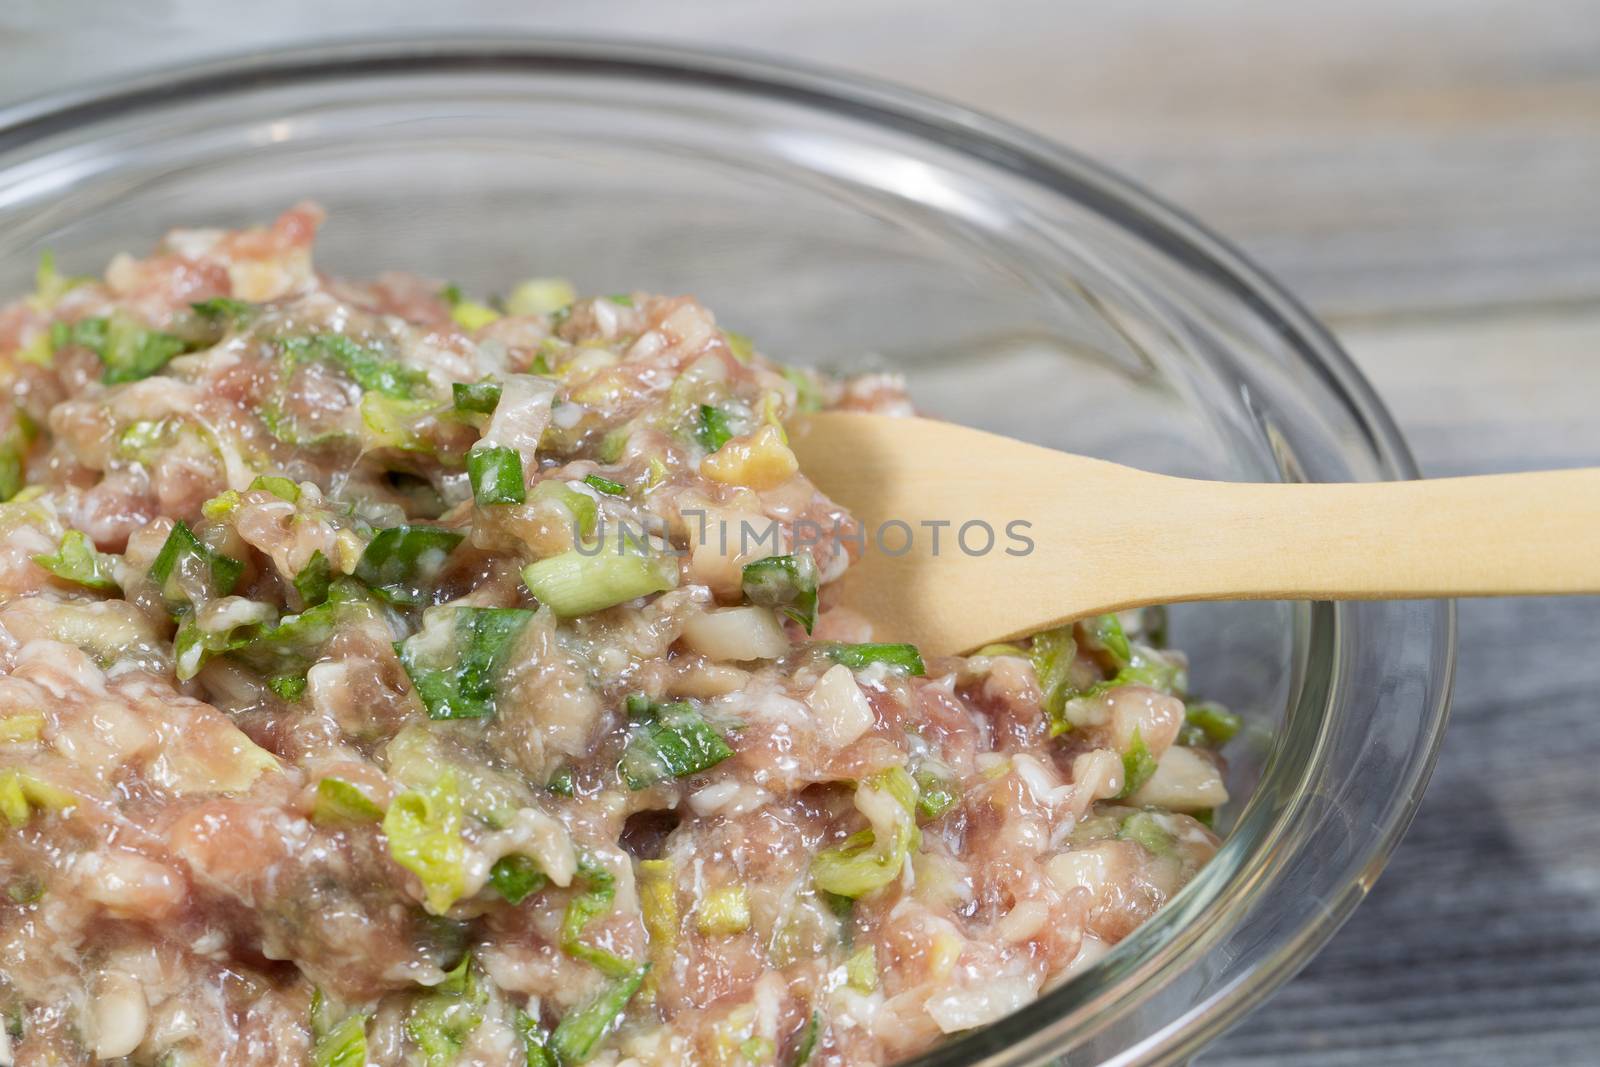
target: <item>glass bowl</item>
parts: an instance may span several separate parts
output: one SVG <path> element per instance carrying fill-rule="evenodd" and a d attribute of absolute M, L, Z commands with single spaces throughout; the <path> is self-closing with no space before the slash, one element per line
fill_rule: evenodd
<path fill-rule="evenodd" d="M 740 57 L 643 45 L 496 36 L 340 43 L 218 61 L 0 110 L 0 284 L 22 292 L 39 251 L 50 247 L 68 271 L 98 270 L 113 252 L 146 248 L 171 225 L 247 225 L 308 197 L 331 211 L 317 254 L 322 270 L 351 275 L 410 268 L 486 293 L 526 275 L 567 275 L 584 291 L 650 290 L 693 293 L 779 360 L 904 373 L 925 410 L 957 421 L 1166 473 L 1243 480 L 1369 480 L 1417 476 L 1392 420 L 1331 337 L 1270 279 L 1199 225 L 1092 163 L 992 119 L 879 84 Z M 951 1039 L 915 1064 L 1168 1063 L 1185 1059 L 1289 978 L 1363 898 L 1412 816 L 1441 740 L 1452 668 L 1454 615 L 1448 603 L 1256 603 L 1177 606 L 1170 615 L 1173 644 L 1192 653 L 1194 689 L 1243 711 L 1250 726 L 1230 748 L 1233 803 L 1221 816 L 1227 839 L 1214 861 L 1165 909 L 1087 971 L 992 1027 Z"/>

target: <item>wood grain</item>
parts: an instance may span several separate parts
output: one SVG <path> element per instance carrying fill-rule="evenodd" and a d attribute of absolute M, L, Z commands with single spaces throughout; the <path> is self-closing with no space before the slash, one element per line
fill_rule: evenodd
<path fill-rule="evenodd" d="M 1058 626 L 1072 619 L 1144 606 L 1198 600 L 1357 600 L 1553 594 L 1600 594 L 1600 468 L 1359 484 L 1254 484 L 1169 477 L 931 419 L 836 412 L 804 416 L 789 424 L 789 442 L 803 470 L 862 524 L 865 551 L 841 582 L 839 603 L 874 621 L 880 634 L 915 644 L 927 655 L 950 655 Z M 1057 487 L 1019 498 L 1018 486 Z"/>
<path fill-rule="evenodd" d="M 761 5 L 744 0 L 598 0 L 560 6 L 493 0 L 370 0 L 343 4 L 282 0 L 229 17 L 215 0 L 15 0 L 0 7 L 0 100 L 199 54 L 372 28 L 438 30 L 511 25 L 548 31 L 629 34 L 761 49 L 900 81 L 1014 120 L 1104 159 L 1181 204 L 1238 242 L 1326 316 L 1390 405 L 1430 474 L 1455 474 L 1600 464 L 1600 77 L 1600 11 L 1592 0 L 1345 0 L 1339 4 L 1164 0 L 1098 5 L 1019 0 L 933 7 L 918 0 Z M 1201 1058 L 1206 1067 L 1371 1067 L 1392 1064 L 1462 1067 L 1543 1067 L 1600 1061 L 1600 701 L 1595 654 L 1600 615 L 1592 599 L 1464 602 L 1454 720 L 1419 820 L 1366 905 L 1299 978 Z"/>

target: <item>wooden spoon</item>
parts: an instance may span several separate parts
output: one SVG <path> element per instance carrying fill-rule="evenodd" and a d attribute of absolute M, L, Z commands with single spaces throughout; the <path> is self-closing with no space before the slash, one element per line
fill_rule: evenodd
<path fill-rule="evenodd" d="M 1336 484 L 1251 484 L 1202 481 L 1153 474 L 930 419 L 826 412 L 794 420 L 788 432 L 803 471 L 865 526 L 867 550 L 841 581 L 842 603 L 869 617 L 880 640 L 915 642 L 927 655 L 951 654 L 1034 632 L 1083 616 L 1159 603 L 1199 600 L 1272 599 L 1343 600 L 1600 593 L 1600 468 L 1416 481 Z"/>

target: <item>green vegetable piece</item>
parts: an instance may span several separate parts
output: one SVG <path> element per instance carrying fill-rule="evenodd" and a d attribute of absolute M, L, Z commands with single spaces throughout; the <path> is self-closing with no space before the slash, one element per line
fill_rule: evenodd
<path fill-rule="evenodd" d="M 264 490 L 285 501 L 292 503 L 297 502 L 300 496 L 300 489 L 297 483 L 286 477 L 271 475 L 260 475 L 254 479 L 248 488 L 250 491 Z"/>
<path fill-rule="evenodd" d="M 632 296 L 624 293 L 608 294 L 607 299 L 614 304 L 625 307 L 631 308 L 635 306 Z"/>
<path fill-rule="evenodd" d="M 453 408 L 459 413 L 491 414 L 495 409 L 500 399 L 502 391 L 501 383 L 488 379 L 473 383 L 452 383 Z"/>
<path fill-rule="evenodd" d="M 80 531 L 74 529 L 65 531 L 55 555 L 34 555 L 33 561 L 59 578 L 101 592 L 117 592 L 120 588 L 115 578 L 111 557 L 100 554 L 86 535 Z"/>
<path fill-rule="evenodd" d="M 560 1022 L 551 1036 L 550 1048 L 561 1065 L 577 1065 L 587 1060 L 602 1037 L 622 1015 L 628 1003 L 638 991 L 650 969 L 650 964 L 645 963 L 606 986 L 588 1003 L 568 1013 Z"/>
<path fill-rule="evenodd" d="M 184 680 L 194 677 L 206 661 L 216 655 L 242 649 L 256 639 L 263 629 L 275 622 L 277 612 L 268 605 L 256 601 L 241 605 L 246 617 L 219 629 L 203 629 L 191 613 L 181 612 L 181 621 L 174 639 L 175 670 L 178 678 Z"/>
<path fill-rule="evenodd" d="M 76 794 L 20 770 L 10 769 L 0 772 L 0 815 L 13 827 L 23 827 L 30 820 L 34 809 L 62 813 L 72 810 L 80 801 Z"/>
<path fill-rule="evenodd" d="M 1129 641 L 1116 614 L 1104 614 L 1079 623 L 1085 647 L 1105 654 L 1119 670 L 1130 665 L 1132 657 Z"/>
<path fill-rule="evenodd" d="M 463 299 L 455 303 L 451 310 L 451 318 L 455 323 L 468 332 L 473 332 L 501 318 L 501 314 L 489 306 L 473 301 Z"/>
<path fill-rule="evenodd" d="M 888 885 L 896 879 L 920 840 L 915 818 L 918 799 L 916 782 L 901 768 L 896 767 L 880 773 L 858 785 L 856 804 L 874 825 L 851 835 L 838 845 L 818 853 L 812 864 L 811 871 L 815 886 L 827 893 L 854 899 Z M 884 794 L 894 799 L 898 809 L 881 803 Z"/>
<path fill-rule="evenodd" d="M 489 993 L 482 987 L 472 969 L 472 959 L 467 955 L 446 978 L 414 1003 L 406 1021 L 406 1032 L 421 1053 L 425 1067 L 452 1067 L 471 1035 L 483 1022 Z"/>
<path fill-rule="evenodd" d="M 845 963 L 846 982 L 853 989 L 862 993 L 871 993 L 877 989 L 879 981 L 875 950 L 873 945 L 869 944 L 854 952 Z"/>
<path fill-rule="evenodd" d="M 291 703 L 296 702 L 302 697 L 309 683 L 305 677 L 285 675 L 272 678 L 267 681 L 268 688 L 281 698 Z"/>
<path fill-rule="evenodd" d="M 751 338 L 741 333 L 735 331 L 723 329 L 724 337 L 731 353 L 737 361 L 743 364 L 749 364 L 754 354 L 754 344 Z"/>
<path fill-rule="evenodd" d="M 696 925 L 701 934 L 708 936 L 729 936 L 743 932 L 749 928 L 751 923 L 750 903 L 747 889 L 743 884 L 718 888 L 706 894 L 696 911 Z"/>
<path fill-rule="evenodd" d="M 118 313 L 107 319 L 85 319 L 74 325 L 70 340 L 95 352 L 100 358 L 105 368 L 103 379 L 108 385 L 141 380 L 158 373 L 172 358 L 190 349 L 181 337 L 147 328 L 129 316 Z"/>
<path fill-rule="evenodd" d="M 1118 833 L 1119 838 L 1137 843 L 1153 855 L 1160 856 L 1171 854 L 1176 844 L 1174 835 L 1161 826 L 1155 815 L 1150 812 L 1141 811 L 1128 816 L 1121 824 Z"/>
<path fill-rule="evenodd" d="M 881 643 L 839 644 L 835 643 L 822 646 L 829 659 L 855 670 L 863 670 L 879 662 L 914 676 L 923 676 L 926 672 L 925 665 L 915 645 Z"/>
<path fill-rule="evenodd" d="M 960 795 L 958 788 L 943 777 L 923 768 L 914 776 L 918 787 L 917 814 L 927 820 L 935 820 L 943 816 L 959 803 Z"/>
<path fill-rule="evenodd" d="M 524 1043 L 526 1067 L 560 1067 L 550 1046 L 551 1037 L 535 1019 L 519 1008 L 514 1015 L 515 1026 Z"/>
<path fill-rule="evenodd" d="M 325 601 L 328 597 L 332 582 L 332 567 L 325 555 L 319 549 L 314 551 L 304 567 L 293 579 L 293 585 L 300 597 L 305 608 L 313 607 Z"/>
<path fill-rule="evenodd" d="M 576 549 L 527 565 L 522 572 L 524 583 L 533 595 L 560 617 L 569 618 L 603 610 L 639 597 L 676 588 L 678 574 L 677 565 L 670 557 L 645 555 L 630 549 L 601 545 L 592 554 Z"/>
<path fill-rule="evenodd" d="M 277 343 L 292 363 L 321 360 L 338 367 L 365 392 L 378 394 L 395 399 L 414 399 L 417 391 L 429 383 L 427 372 L 411 368 L 397 361 L 385 359 L 381 350 L 364 346 L 341 334 L 317 334 L 306 337 L 284 338 Z"/>
<path fill-rule="evenodd" d="M 1187 706 L 1185 715 L 1186 721 L 1183 743 L 1188 744 L 1195 740 L 1200 746 L 1221 747 L 1237 735 L 1244 723 L 1241 717 L 1218 704 L 1211 702 L 1197 702 Z"/>
<path fill-rule="evenodd" d="M 1136 793 L 1155 772 L 1158 762 L 1149 750 L 1136 727 L 1129 747 L 1122 755 L 1125 778 L 1124 786 L 1117 799 L 1124 799 Z"/>
<path fill-rule="evenodd" d="M 518 504 L 526 500 L 521 456 L 509 447 L 483 447 L 479 446 L 468 453 L 466 462 L 474 498 L 479 506 Z"/>
<path fill-rule="evenodd" d="M 208 597 L 220 597 L 232 594 L 245 566 L 241 561 L 215 551 L 197 539 L 186 523 L 180 519 L 172 529 L 148 572 L 151 579 L 158 585 L 169 604 L 182 602 L 188 599 L 179 579 L 202 581 Z"/>
<path fill-rule="evenodd" d="M 354 576 L 383 600 L 402 606 L 418 606 L 427 603 L 429 586 L 443 567 L 448 556 L 462 540 L 464 535 L 454 531 L 428 526 L 400 525 L 381 530 L 366 547 L 356 566 Z"/>
<path fill-rule="evenodd" d="M 504 670 L 506 656 L 533 613 L 524 609 L 460 607 L 432 608 L 423 629 L 395 646 L 399 659 L 432 720 L 487 718 L 496 714 L 496 688 Z"/>
<path fill-rule="evenodd" d="M 814 1010 L 802 1035 L 793 1057 L 790 1062 L 790 1067 L 805 1067 L 813 1056 L 818 1043 L 821 1027 L 821 1012 Z"/>
<path fill-rule="evenodd" d="M 699 444 L 708 452 L 715 452 L 734 436 L 726 413 L 713 405 L 701 404 L 698 409 L 698 416 L 695 428 L 695 437 Z"/>
<path fill-rule="evenodd" d="M 52 309 L 68 291 L 81 285 L 94 282 L 95 278 L 88 276 L 64 276 L 57 271 L 53 251 L 47 249 L 41 252 L 35 275 L 35 290 L 31 301 L 38 309 L 47 310 Z"/>
<path fill-rule="evenodd" d="M 560 278 L 530 278 L 517 284 L 506 299 L 506 306 L 509 313 L 518 316 L 554 313 L 571 305 L 577 297 L 571 282 Z"/>
<path fill-rule="evenodd" d="M 576 540 L 585 541 L 594 533 L 598 520 L 598 505 L 593 497 L 573 489 L 558 479 L 545 479 L 534 486 L 530 497 L 535 501 L 553 500 L 560 504 L 571 516 Z"/>
<path fill-rule="evenodd" d="M 230 322 L 234 324 L 241 324 L 253 316 L 256 309 L 254 304 L 228 297 L 214 297 L 204 301 L 191 303 L 191 308 L 202 318 L 212 322 Z"/>
<path fill-rule="evenodd" d="M 367 1046 L 365 1029 L 368 1018 L 365 1014 L 353 1014 L 317 1039 L 313 1052 L 313 1067 L 365 1067 L 367 1060 Z"/>
<path fill-rule="evenodd" d="M 585 483 L 599 492 L 614 496 L 627 496 L 628 488 L 623 484 L 603 477 L 597 474 L 590 474 L 583 479 Z"/>
<path fill-rule="evenodd" d="M 641 790 L 665 779 L 683 777 L 706 770 L 732 756 L 733 752 L 721 735 L 707 724 L 691 703 L 683 701 L 652 707 L 647 717 L 636 721 L 631 728 L 631 735 L 618 768 L 622 778 L 631 790 Z"/>
<path fill-rule="evenodd" d="M 426 911 L 442 916 L 464 891 L 466 850 L 461 834 L 462 802 L 454 770 L 446 768 L 431 785 L 404 793 L 395 799 L 384 817 L 383 826 L 392 858 L 419 878 L 424 888 Z"/>
<path fill-rule="evenodd" d="M 630 973 L 634 963 L 583 941 L 582 935 L 588 923 L 611 910 L 615 895 L 615 879 L 608 869 L 588 856 L 580 856 L 577 874 L 587 888 L 570 899 L 563 914 L 559 946 L 569 955 L 589 963 L 609 977 L 620 977 Z"/>
<path fill-rule="evenodd" d="M 547 790 L 559 796 L 570 797 L 575 796 L 576 790 L 575 774 L 571 766 L 563 766 L 554 773 L 546 785 Z"/>
<path fill-rule="evenodd" d="M 530 895 L 544 888 L 549 881 L 533 858 L 521 854 L 512 854 L 499 858 L 490 869 L 489 884 L 510 904 L 517 905 Z"/>
<path fill-rule="evenodd" d="M 769 557 L 745 565 L 742 571 L 742 586 L 745 597 L 753 604 L 782 609 L 787 616 L 804 627 L 808 634 L 812 632 L 817 615 L 817 572 L 811 553 L 801 553 Z"/>
<path fill-rule="evenodd" d="M 796 412 L 802 414 L 820 411 L 826 406 L 826 399 L 821 385 L 813 373 L 794 367 L 784 367 L 781 372 L 784 378 L 796 389 Z"/>
<path fill-rule="evenodd" d="M 312 820 L 315 825 L 327 827 L 345 826 L 380 821 L 384 816 L 384 809 L 350 781 L 329 775 L 319 781 L 313 804 Z"/>
<path fill-rule="evenodd" d="M 1078 691 L 1072 676 L 1077 653 L 1077 646 L 1073 626 L 1068 625 L 1036 635 L 1032 638 L 1029 653 L 1043 698 L 1042 707 L 1051 723 L 1050 736 L 1058 736 L 1072 728 L 1065 716 L 1065 704 Z"/>

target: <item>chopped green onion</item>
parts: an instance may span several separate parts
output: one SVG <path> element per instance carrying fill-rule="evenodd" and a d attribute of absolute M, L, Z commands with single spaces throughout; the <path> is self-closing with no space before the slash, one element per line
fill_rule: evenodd
<path fill-rule="evenodd" d="M 502 385 L 490 378 L 474 383 L 452 383 L 453 408 L 458 412 L 466 413 L 491 414 L 498 404 L 502 393 Z"/>
<path fill-rule="evenodd" d="M 564 1016 L 551 1036 L 550 1047 L 561 1065 L 581 1064 L 588 1059 L 601 1038 L 623 1013 L 628 1003 L 638 991 L 650 969 L 650 964 L 645 963 L 606 986 L 592 1000 Z"/>
<path fill-rule="evenodd" d="M 142 380 L 158 372 L 174 357 L 186 351 L 189 347 L 182 338 L 145 327 L 130 316 L 119 313 L 108 318 L 94 318 L 81 320 L 72 326 L 69 341 L 94 351 L 105 367 L 103 379 L 108 385 Z"/>
<path fill-rule="evenodd" d="M 698 416 L 695 429 L 695 438 L 707 452 L 716 452 L 734 436 L 726 412 L 710 404 L 701 404 L 698 409 Z"/>
<path fill-rule="evenodd" d="M 213 618 L 204 628 L 194 613 L 184 612 L 174 640 L 175 673 L 181 681 L 195 676 L 206 661 L 213 656 L 242 649 L 253 641 L 276 621 L 276 611 L 268 604 L 253 601 L 239 602 L 235 601 L 222 619 Z"/>
<path fill-rule="evenodd" d="M 1175 846 L 1175 837 L 1162 826 L 1152 812 L 1141 811 L 1128 816 L 1122 823 L 1118 832 L 1119 838 L 1137 843 L 1153 855 L 1160 856 L 1171 854 Z"/>
<path fill-rule="evenodd" d="M 782 371 L 783 377 L 796 389 L 796 411 L 801 414 L 817 412 L 826 406 L 826 398 L 816 377 L 811 372 L 794 367 L 784 367 Z"/>
<path fill-rule="evenodd" d="M 94 282 L 95 278 L 87 276 L 68 276 L 60 274 L 56 269 L 53 251 L 47 249 L 41 252 L 35 275 L 35 290 L 32 301 L 39 310 L 52 309 L 68 291 L 81 285 Z"/>
<path fill-rule="evenodd" d="M 351 1015 L 316 1040 L 312 1060 L 314 1067 L 365 1067 L 367 1060 L 367 1046 L 365 1029 L 368 1017 L 360 1013 Z"/>
<path fill-rule="evenodd" d="M 595 612 L 647 595 L 676 588 L 678 567 L 671 557 L 642 555 L 619 544 L 614 552 L 602 546 L 596 555 L 574 549 L 529 565 L 522 570 L 523 581 L 532 594 L 558 616 L 568 618 Z"/>
<path fill-rule="evenodd" d="M 624 781 L 631 790 L 641 790 L 666 779 L 683 777 L 706 770 L 732 756 L 733 752 L 721 735 L 709 726 L 690 703 L 682 701 L 663 705 L 652 705 L 643 718 L 635 716 L 629 740 L 618 769 Z"/>
<path fill-rule="evenodd" d="M 518 905 L 527 897 L 545 887 L 548 880 L 534 859 L 522 854 L 511 854 L 498 859 L 490 869 L 489 883 L 509 904 Z"/>
<path fill-rule="evenodd" d="M 563 766 L 552 775 L 546 786 L 547 790 L 559 796 L 570 797 L 576 796 L 576 783 L 574 771 L 570 766 Z"/>
<path fill-rule="evenodd" d="M 246 321 L 255 312 L 255 306 L 247 302 L 227 297 L 214 297 L 203 301 L 191 303 L 191 308 L 204 319 L 214 322 L 229 320 L 236 324 Z"/>
<path fill-rule="evenodd" d="M 825 892 L 854 899 L 890 884 L 897 878 L 920 838 L 914 815 L 918 802 L 916 782 L 901 768 L 894 767 L 862 782 L 857 788 L 856 805 L 873 826 L 850 835 L 838 845 L 818 853 L 811 866 L 814 884 Z"/>
<path fill-rule="evenodd" d="M 513 315 L 522 316 L 550 314 L 571 305 L 577 297 L 571 282 L 560 278 L 530 278 L 515 286 L 505 301 L 508 312 Z"/>
<path fill-rule="evenodd" d="M 302 600 L 303 607 L 308 608 L 324 602 L 328 596 L 332 581 L 332 567 L 326 556 L 319 550 L 314 550 L 305 567 L 293 578 L 293 585 Z"/>
<path fill-rule="evenodd" d="M 745 598 L 754 604 L 782 609 L 787 616 L 804 627 L 808 634 L 813 631 L 817 610 L 817 571 L 810 553 L 801 553 L 769 557 L 744 565 L 742 572 L 742 586 Z"/>
<path fill-rule="evenodd" d="M 497 688 L 505 668 L 506 657 L 533 613 L 522 608 L 441 607 L 429 609 L 422 629 L 395 646 L 398 657 L 432 720 L 486 718 L 495 714 Z"/>
<path fill-rule="evenodd" d="M 743 932 L 750 927 L 751 919 L 749 896 L 744 885 L 717 888 L 705 896 L 696 910 L 696 923 L 700 934 L 708 936 L 729 936 Z"/>
<path fill-rule="evenodd" d="M 235 512 L 242 503 L 242 497 L 237 491 L 230 489 L 203 502 L 201 510 L 204 518 L 215 521 L 223 519 Z"/>
<path fill-rule="evenodd" d="M 406 1021 L 406 1032 L 422 1054 L 424 1067 L 449 1067 L 456 1063 L 471 1034 L 482 1024 L 489 992 L 481 986 L 472 970 L 472 960 L 469 954 L 437 985 L 414 1003 Z"/>
<path fill-rule="evenodd" d="M 416 607 L 427 600 L 427 588 L 442 568 L 448 556 L 464 537 L 461 533 L 431 526 L 400 525 L 381 530 L 366 547 L 355 568 L 354 576 L 381 598 L 394 604 Z"/>
<path fill-rule="evenodd" d="M 297 702 L 307 689 L 308 681 L 305 677 L 285 675 L 272 678 L 267 681 L 268 688 L 281 698 L 291 703 Z"/>
<path fill-rule="evenodd" d="M 1105 653 L 1111 660 L 1113 666 L 1119 669 L 1129 666 L 1132 658 L 1130 644 L 1117 616 L 1113 614 L 1104 614 L 1078 623 L 1085 648 Z"/>
<path fill-rule="evenodd" d="M 1180 742 L 1190 747 L 1220 747 L 1232 739 L 1243 726 L 1243 718 L 1220 705 L 1212 702 L 1198 702 L 1187 705 L 1185 715 L 1186 722 Z"/>
<path fill-rule="evenodd" d="M 1123 789 L 1118 795 L 1118 799 L 1124 799 L 1136 793 L 1155 772 L 1158 762 L 1149 750 L 1136 727 L 1129 746 L 1122 756 L 1125 780 Z"/>
<path fill-rule="evenodd" d="M 1072 727 L 1065 717 L 1065 703 L 1078 691 L 1074 682 L 1074 668 L 1077 652 L 1077 644 L 1072 626 L 1068 625 L 1036 635 L 1031 640 L 1030 656 L 1043 698 L 1041 705 L 1051 723 L 1050 736 L 1057 736 Z"/>
<path fill-rule="evenodd" d="M 845 963 L 846 982 L 852 989 L 862 993 L 870 993 L 878 989 L 879 979 L 874 945 L 868 944 L 853 953 Z"/>
<path fill-rule="evenodd" d="M 500 313 L 487 305 L 467 300 L 460 300 L 451 309 L 451 317 L 455 323 L 468 332 L 473 332 L 498 320 L 502 317 Z"/>
<path fill-rule="evenodd" d="M 615 878 L 604 866 L 587 856 L 581 856 L 578 865 L 578 876 L 586 885 L 585 889 L 570 899 L 563 914 L 559 946 L 569 955 L 589 963 L 609 977 L 619 977 L 629 974 L 635 963 L 582 941 L 582 934 L 589 922 L 611 910 L 615 895 Z"/>
<path fill-rule="evenodd" d="M 257 490 L 264 490 L 284 501 L 292 503 L 297 502 L 300 496 L 300 488 L 294 481 L 286 477 L 271 475 L 260 475 L 253 480 L 248 489 L 252 491 Z"/>
<path fill-rule="evenodd" d="M 179 520 L 172 529 L 148 572 L 170 604 L 188 599 L 179 579 L 199 579 L 205 582 L 208 595 L 217 597 L 231 595 L 245 567 L 241 561 L 219 553 L 199 541 L 185 522 Z"/>
<path fill-rule="evenodd" d="M 935 820 L 949 812 L 960 801 L 960 793 L 947 779 L 927 769 L 922 769 L 914 776 L 918 787 L 917 813 L 924 819 Z"/>
<path fill-rule="evenodd" d="M 101 592 L 115 592 L 120 588 L 115 578 L 111 557 L 100 554 L 86 535 L 76 529 L 69 529 L 64 533 L 56 553 L 52 555 L 34 555 L 33 561 L 59 578 Z"/>
<path fill-rule="evenodd" d="M 537 482 L 530 495 L 533 501 L 553 500 L 562 506 L 571 516 L 576 540 L 583 541 L 588 539 L 596 527 L 599 515 L 597 503 L 592 496 L 573 489 L 561 480 L 552 478 Z"/>
<path fill-rule="evenodd" d="M 821 1025 L 821 1011 L 813 1011 L 790 1063 L 790 1067 L 806 1067 L 814 1053 L 818 1042 Z"/>
<path fill-rule="evenodd" d="M 0 773 L 0 814 L 13 827 L 22 827 L 30 820 L 34 809 L 57 812 L 69 811 L 80 802 L 77 795 L 22 771 L 11 769 Z"/>
<path fill-rule="evenodd" d="M 522 459 L 514 449 L 499 446 L 483 447 L 479 446 L 468 453 L 466 462 L 474 498 L 479 506 L 518 504 L 525 500 Z"/>
<path fill-rule="evenodd" d="M 863 670 L 878 662 L 915 676 L 925 675 L 926 669 L 917 647 L 910 644 L 867 643 L 853 644 L 831 643 L 822 646 L 829 659 L 855 670 Z"/>
<path fill-rule="evenodd" d="M 525 1056 L 524 1061 L 526 1067 L 561 1067 L 550 1047 L 551 1037 L 535 1019 L 522 1010 L 517 1010 L 514 1019 L 517 1031 L 523 1039 Z"/>
<path fill-rule="evenodd" d="M 590 474 L 583 479 L 585 483 L 599 492 L 614 496 L 626 496 L 628 491 L 626 486 L 621 483 L 605 478 L 597 474 Z"/>
<path fill-rule="evenodd" d="M 635 306 L 631 295 L 620 293 L 607 295 L 607 299 L 612 303 L 621 306 L 631 308 Z"/>
<path fill-rule="evenodd" d="M 406 792 L 394 800 L 384 818 L 383 826 L 391 856 L 397 863 L 417 876 L 424 888 L 426 909 L 434 915 L 443 915 L 461 895 L 465 887 L 466 848 L 461 836 L 462 804 L 454 770 L 447 768 L 427 787 Z"/>
<path fill-rule="evenodd" d="M 291 362 L 320 360 L 338 367 L 364 392 L 373 393 L 396 399 L 413 399 L 418 389 L 428 384 L 429 378 L 426 372 L 383 357 L 381 350 L 363 346 L 343 334 L 316 334 L 311 336 L 280 339 L 278 343 Z"/>
<path fill-rule="evenodd" d="M 26 481 L 26 459 L 36 434 L 36 426 L 19 407 L 13 410 L 15 422 L 0 438 L 0 502 L 10 500 L 24 489 Z"/>
<path fill-rule="evenodd" d="M 319 781 L 313 804 L 312 821 L 319 826 L 341 826 L 380 821 L 385 810 L 354 784 L 342 778 L 328 776 Z"/>
<path fill-rule="evenodd" d="M 739 363 L 749 364 L 754 353 L 754 345 L 751 338 L 735 331 L 724 329 L 723 334 L 730 352 Z"/>

